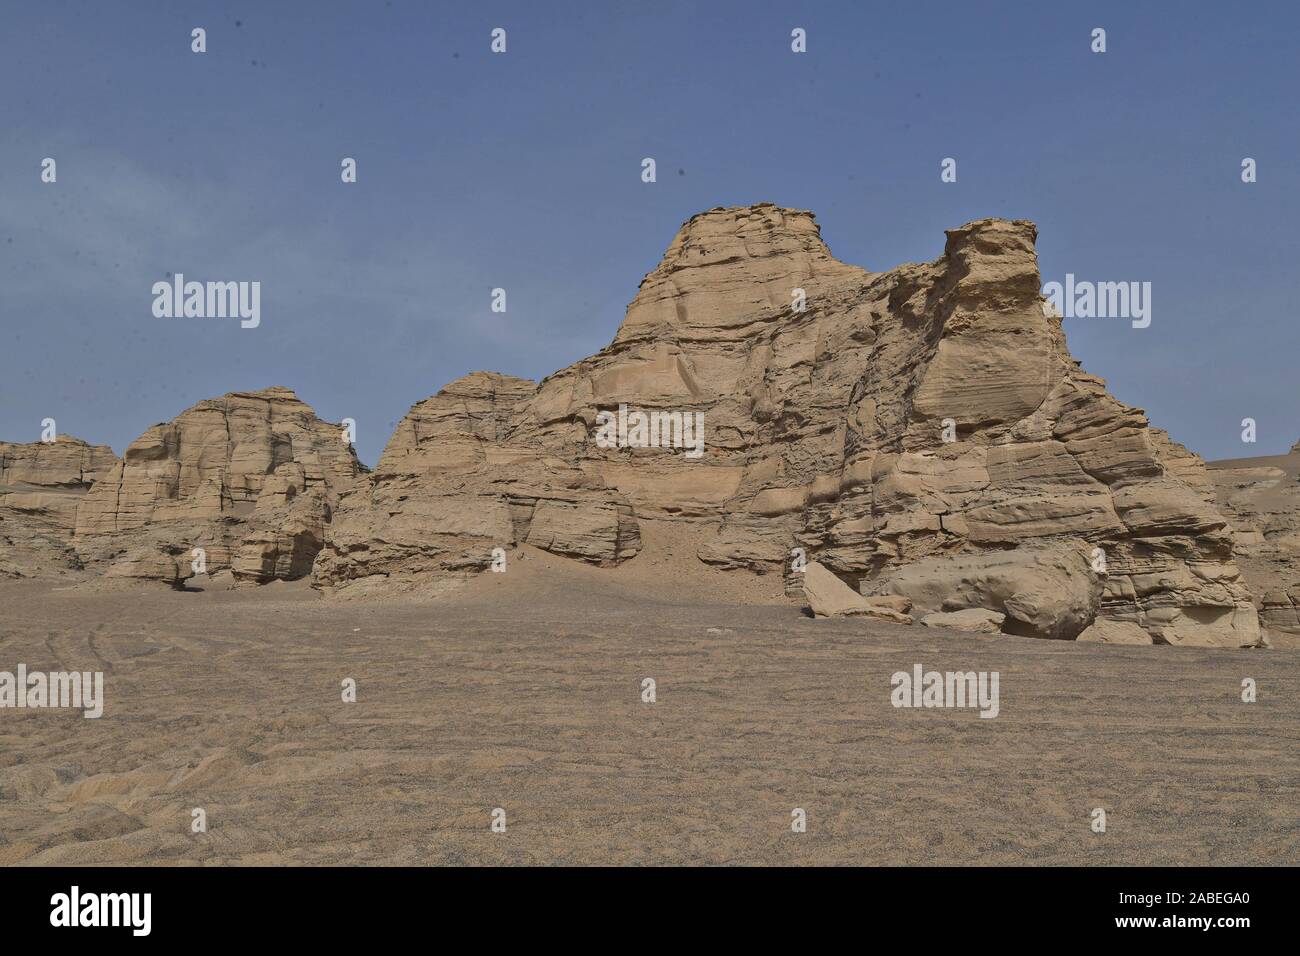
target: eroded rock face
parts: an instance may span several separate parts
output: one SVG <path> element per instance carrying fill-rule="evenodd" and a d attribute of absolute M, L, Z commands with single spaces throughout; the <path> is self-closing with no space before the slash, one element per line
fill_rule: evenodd
<path fill-rule="evenodd" d="M 1061 326 L 1041 299 L 1032 222 L 984 219 L 950 231 L 943 255 L 933 262 L 875 273 L 834 260 L 810 214 L 765 204 L 700 213 L 684 225 L 655 271 L 646 276 L 611 346 L 537 383 L 482 372 L 463 378 L 410 410 L 374 475 L 343 500 L 315 569 L 315 581 L 326 588 L 383 576 L 456 573 L 488 567 L 493 550 L 522 541 L 588 561 L 614 564 L 638 553 L 640 528 L 648 522 L 685 522 L 709 531 L 699 559 L 726 568 L 781 572 L 795 547 L 865 593 L 888 594 L 897 575 L 920 562 L 949 579 L 946 563 L 1009 553 L 1026 586 L 987 581 L 963 599 L 1007 616 L 1005 627 L 1043 636 L 1074 638 L 1098 617 L 1135 622 L 1160 641 L 1236 645 L 1258 640 L 1256 613 L 1232 557 L 1233 538 L 1199 459 L 1148 426 L 1144 413 L 1117 401 L 1070 357 Z M 693 459 L 684 447 L 601 447 L 601 416 L 621 407 L 704 416 L 705 454 Z M 1069 587 L 1065 603 L 1052 600 L 1041 558 L 1046 548 Z"/>
<path fill-rule="evenodd" d="M 805 598 L 809 608 L 816 618 L 866 616 L 909 625 L 914 622 L 909 613 L 913 603 L 907 598 L 870 598 L 862 596 L 817 562 L 809 562 L 801 577 Z"/>
<path fill-rule="evenodd" d="M 1299 442 L 1288 455 L 1212 462 L 1208 470 L 1220 507 L 1229 516 L 1236 533 L 1236 558 L 1257 601 L 1261 620 L 1269 628 L 1300 635 L 1300 450 Z"/>
<path fill-rule="evenodd" d="M 171 554 L 165 550 L 144 546 L 129 549 L 114 561 L 105 572 L 105 579 L 121 579 L 145 582 L 160 582 L 176 589 L 183 589 L 185 581 L 195 576 L 188 557 Z"/>
<path fill-rule="evenodd" d="M 172 558 L 190 566 L 194 549 L 202 548 L 208 573 L 232 567 L 237 578 L 258 582 L 309 574 L 337 498 L 362 471 L 341 427 L 324 422 L 290 390 L 276 387 L 254 392 L 238 392 L 198 403 L 168 423 L 153 426 L 127 448 L 123 459 L 97 481 L 78 506 L 73 543 L 82 561 L 97 567 L 119 566 L 113 576 L 151 578 L 150 568 L 168 569 Z M 178 583 L 170 571 L 163 579 Z"/>
<path fill-rule="evenodd" d="M 1130 622 L 1099 619 L 1079 635 L 1077 640 L 1081 642 L 1128 645 L 1149 645 L 1153 643 L 1151 635 L 1139 626 Z"/>
<path fill-rule="evenodd" d="M 81 567 L 71 543 L 78 504 L 97 478 L 111 471 L 118 460 L 108 446 L 93 446 L 72 436 L 60 435 L 53 441 L 20 444 L 0 442 L 0 576 L 32 577 L 56 574 Z"/>
<path fill-rule="evenodd" d="M 1093 572 L 1088 562 L 1086 542 L 1078 539 L 1068 539 L 1046 546 L 1032 545 L 1012 550 L 924 557 L 891 573 L 885 585 L 893 593 L 907 596 L 919 612 L 952 613 L 980 609 L 1000 614 L 1000 629 L 1008 633 L 1057 639 L 1074 639 L 1097 618 L 1103 586 L 1100 576 Z"/>
<path fill-rule="evenodd" d="M 510 441 L 512 423 L 538 387 L 531 381 L 490 373 L 472 373 L 413 407 L 397 428 L 371 478 L 344 497 L 329 531 L 329 545 L 316 562 L 316 580 L 328 584 L 349 584 L 361 578 L 453 573 L 488 568 L 498 548 L 505 550 L 522 543 L 599 564 L 612 564 L 636 554 L 641 544 L 630 502 L 593 472 L 584 469 L 570 448 L 551 449 L 541 442 Z"/>

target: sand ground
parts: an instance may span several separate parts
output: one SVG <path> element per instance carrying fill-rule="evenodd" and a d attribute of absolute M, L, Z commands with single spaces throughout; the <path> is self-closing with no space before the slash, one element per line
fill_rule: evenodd
<path fill-rule="evenodd" d="M 0 864 L 1295 864 L 1300 861 L 1300 656 L 1295 652 L 1080 645 L 860 621 L 814 621 L 781 595 L 779 579 L 746 579 L 740 604 L 734 578 L 721 573 L 605 572 L 535 552 L 436 601 L 334 602 L 299 584 L 238 591 L 97 590 L 27 582 L 0 584 L 0 668 L 103 670 L 108 702 L 99 721 L 68 711 L 0 710 Z M 917 663 L 936 670 L 998 670 L 1001 715 L 981 720 L 975 710 L 897 709 L 890 704 L 890 676 Z M 1090 832 L 1092 808 L 1107 809 L 1107 833 Z M 191 833 L 191 810 L 207 811 L 208 833 Z M 1244 677 L 1258 681 L 1257 703 L 1239 699 Z M 807 811 L 807 833 L 790 832 L 791 810 Z M 359 699 L 344 704 L 339 682 L 355 678 Z M 641 702 L 641 680 L 656 680 L 657 703 Z M 491 832 L 491 812 L 506 811 L 506 833 Z"/>

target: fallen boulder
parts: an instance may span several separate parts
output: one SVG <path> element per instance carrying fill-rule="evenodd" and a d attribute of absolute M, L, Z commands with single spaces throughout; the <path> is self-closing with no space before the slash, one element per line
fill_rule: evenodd
<path fill-rule="evenodd" d="M 919 610 L 948 612 L 980 608 L 1006 615 L 1001 629 L 1012 634 L 1058 639 L 1074 639 L 1096 619 L 1102 591 L 1102 579 L 1089 567 L 1086 542 L 1039 547 L 1028 547 L 1005 551 L 924 558 L 895 572 L 884 585 L 893 593 L 910 597 Z"/>
<path fill-rule="evenodd" d="M 905 611 L 910 608 L 910 601 L 905 598 L 900 602 L 897 597 L 872 600 L 859 594 L 819 563 L 812 560 L 802 574 L 803 591 L 810 609 L 816 618 L 864 616 L 905 624 L 913 624 L 912 618 Z"/>

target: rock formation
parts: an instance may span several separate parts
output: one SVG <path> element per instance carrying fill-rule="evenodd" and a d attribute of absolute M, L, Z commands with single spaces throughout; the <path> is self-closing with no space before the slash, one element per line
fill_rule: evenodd
<path fill-rule="evenodd" d="M 914 624 L 913 619 L 908 613 L 912 607 L 912 601 L 906 597 L 896 596 L 867 598 L 853 590 L 838 577 L 814 560 L 808 564 L 802 575 L 802 589 L 814 617 L 843 617 L 866 616 L 908 625 Z"/>
<path fill-rule="evenodd" d="M 611 346 L 537 383 L 489 373 L 467 375 L 411 409 L 388 444 L 377 470 L 343 495 L 314 570 L 314 582 L 328 590 L 382 580 L 396 585 L 485 569 L 497 552 L 525 543 L 587 561 L 612 565 L 636 556 L 646 523 L 688 523 L 708 534 L 698 559 L 725 568 L 781 573 L 796 548 L 866 595 L 907 595 L 922 614 L 980 607 L 1006 616 L 1003 631 L 1074 639 L 1098 618 L 1136 623 L 1162 643 L 1242 645 L 1260 639 L 1255 608 L 1232 557 L 1233 537 L 1201 461 L 1107 393 L 1103 380 L 1082 371 L 1068 353 L 1061 324 L 1041 298 L 1032 222 L 984 219 L 950 231 L 940 259 L 875 273 L 834 260 L 809 213 L 762 204 L 697 214 L 682 227 L 657 268 L 644 279 Z M 683 423 L 703 415 L 705 454 L 693 458 L 686 441 L 644 442 L 644 429 L 622 427 L 627 411 L 672 415 L 659 423 L 681 440 Z M 598 440 L 613 414 L 620 416 L 618 443 Z"/>
<path fill-rule="evenodd" d="M 338 584 L 377 574 L 395 580 L 415 575 L 485 569 L 492 560 L 494 548 L 524 543 L 597 563 L 614 563 L 638 553 L 637 526 L 629 500 L 594 473 L 581 467 L 575 456 L 539 443 L 509 443 L 509 431 L 519 405 L 536 393 L 535 382 L 493 374 L 475 373 L 456 381 L 435 396 L 413 407 L 392 436 L 372 477 L 344 499 L 328 536 L 329 546 L 317 562 L 316 579 L 323 584 Z"/>
<path fill-rule="evenodd" d="M 1258 602 L 1261 619 L 1268 628 L 1300 635 L 1300 442 L 1287 455 L 1223 461 L 1210 463 L 1208 475 L 1212 478 L 1220 507 L 1229 516 L 1236 531 L 1236 558 Z"/>
<path fill-rule="evenodd" d="M 79 568 L 81 563 L 71 544 L 78 504 L 97 478 L 111 471 L 118 461 L 108 446 L 93 446 L 71 436 L 59 435 L 54 441 L 25 444 L 0 443 L 0 576 L 32 577 L 58 573 Z"/>
<path fill-rule="evenodd" d="M 208 573 L 231 567 L 237 579 L 256 582 L 302 577 L 310 572 L 338 496 L 362 471 L 341 427 L 324 422 L 289 389 L 276 387 L 254 392 L 237 392 L 195 404 L 172 421 L 151 427 L 128 447 L 122 460 L 98 480 L 77 507 L 73 544 L 81 560 L 92 567 L 116 566 L 112 576 L 161 579 L 175 585 L 189 575 L 193 549 L 202 549 Z"/>
<path fill-rule="evenodd" d="M 698 560 L 722 569 L 777 574 L 819 614 L 866 614 L 902 622 L 955 623 L 1044 638 L 1136 642 L 1237 646 L 1260 641 L 1258 615 L 1233 551 L 1261 586 L 1263 618 L 1272 626 L 1300 630 L 1300 454 L 1207 470 L 1202 461 L 1113 397 L 1070 356 L 1059 319 L 1042 299 L 1031 222 L 986 219 L 949 231 L 941 258 L 875 273 L 831 256 L 811 214 L 762 204 L 704 212 L 684 224 L 656 269 L 645 277 L 611 345 L 539 382 L 486 372 L 468 374 L 409 410 L 372 474 L 365 474 L 338 426 L 324 423 L 287 388 L 234 393 L 198 404 L 137 438 L 122 458 L 66 437 L 51 445 L 0 445 L 0 574 L 86 566 L 115 578 L 185 582 L 194 549 L 203 549 L 207 569 L 247 583 L 311 576 L 324 591 L 365 594 L 438 586 L 488 567 L 522 544 L 602 566 L 634 560 L 646 541 L 694 540 Z"/>
<path fill-rule="evenodd" d="M 1080 634 L 1076 640 L 1087 643 L 1124 644 L 1131 645 L 1149 645 L 1153 643 L 1152 636 L 1133 622 L 1099 619 Z"/>

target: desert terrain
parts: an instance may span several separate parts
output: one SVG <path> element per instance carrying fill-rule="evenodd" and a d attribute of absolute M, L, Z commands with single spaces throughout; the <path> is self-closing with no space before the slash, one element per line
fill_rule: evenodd
<path fill-rule="evenodd" d="M 0 727 L 0 863 L 26 864 L 1294 864 L 1300 857 L 1300 660 L 1295 651 L 1092 644 L 899 625 L 867 618 L 813 619 L 782 593 L 779 576 L 744 578 L 690 566 L 656 547 L 616 569 L 593 568 L 525 547 L 511 553 L 505 574 L 484 574 L 440 597 L 355 601 L 325 600 L 302 582 L 226 590 L 193 580 L 189 590 L 22 581 L 0 583 L 0 659 L 36 668 L 104 670 L 107 701 L 99 720 L 65 710 L 8 710 Z M 890 705 L 890 675 L 918 663 L 940 670 L 996 670 L 1001 674 L 1000 714 L 989 720 L 968 709 L 896 709 Z M 1092 833 L 1089 814 L 1100 805 L 1108 814 L 1107 833 Z M 1244 676 L 1258 681 L 1257 703 L 1239 699 Z M 208 832 L 191 833 L 192 809 L 206 810 Z M 356 703 L 341 701 L 340 681 L 357 680 Z M 791 810 L 806 810 L 807 832 L 791 832 Z M 656 680 L 656 702 L 640 700 L 644 677 Z M 491 830 L 493 809 L 506 810 L 506 833 Z"/>
<path fill-rule="evenodd" d="M 205 398 L 144 430 L 122 453 L 61 432 L 0 448 L 0 864 L 1295 864 L 1300 851 L 1300 453 L 1210 466 L 1082 368 L 1042 292 L 1033 222 L 984 218 L 947 231 L 939 258 L 876 272 L 835 259 L 810 212 L 761 203 L 692 215 L 641 283 L 610 346 L 539 380 L 471 371 L 409 407 L 373 469 L 357 458 L 352 419 L 327 423 L 287 384 Z M 104 715 L 5 705 L 19 672 L 103 672 Z M 997 708 L 898 706 L 893 681 L 915 671 L 998 677 Z"/>

